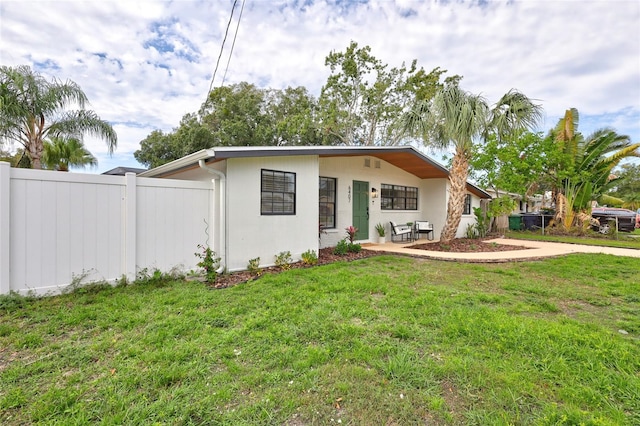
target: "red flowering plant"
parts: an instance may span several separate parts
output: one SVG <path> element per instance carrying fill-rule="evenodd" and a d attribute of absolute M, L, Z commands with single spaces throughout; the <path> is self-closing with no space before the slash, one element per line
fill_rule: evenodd
<path fill-rule="evenodd" d="M 355 227 L 351 225 L 346 228 L 345 229 L 347 233 L 350 242 L 352 245 L 355 238 L 356 233 L 358 232 L 358 228 Z"/>

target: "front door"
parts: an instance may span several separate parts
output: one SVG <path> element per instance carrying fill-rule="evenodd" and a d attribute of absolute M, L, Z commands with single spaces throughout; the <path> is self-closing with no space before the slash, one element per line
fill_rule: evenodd
<path fill-rule="evenodd" d="M 367 240 L 369 237 L 368 233 L 369 225 L 369 186 L 368 182 L 357 181 L 353 181 L 353 226 L 359 229 L 355 237 L 356 240 Z"/>

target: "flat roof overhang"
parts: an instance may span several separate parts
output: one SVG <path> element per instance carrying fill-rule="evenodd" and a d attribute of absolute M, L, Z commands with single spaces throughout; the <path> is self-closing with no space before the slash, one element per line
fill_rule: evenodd
<path fill-rule="evenodd" d="M 202 150 L 161 166 L 142 173 L 138 176 L 147 177 L 168 177 L 179 172 L 198 168 L 198 160 L 205 160 L 207 165 L 232 158 L 243 158 L 281 156 L 316 155 L 323 158 L 368 156 L 377 158 L 395 166 L 422 179 L 447 178 L 449 174 L 448 170 L 414 148 L 410 146 L 400 147 L 332 147 L 323 146 L 319 147 L 222 147 Z M 489 194 L 474 185 L 467 183 L 467 190 L 481 198 L 492 198 Z"/>

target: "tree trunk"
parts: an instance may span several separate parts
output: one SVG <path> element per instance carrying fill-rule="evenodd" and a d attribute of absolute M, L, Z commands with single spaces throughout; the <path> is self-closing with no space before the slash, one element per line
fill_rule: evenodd
<path fill-rule="evenodd" d="M 34 169 L 38 169 L 38 170 L 42 169 L 41 159 L 43 151 L 43 148 L 41 144 L 38 147 L 38 144 L 34 142 L 31 142 L 28 148 L 28 152 L 31 163 L 31 168 Z"/>
<path fill-rule="evenodd" d="M 44 115 L 40 114 L 37 118 L 33 118 L 29 120 L 29 126 L 27 129 L 28 139 L 28 143 L 25 147 L 31 162 L 31 169 L 42 169 L 41 159 L 44 147 L 43 145 L 42 134 L 45 122 Z"/>
<path fill-rule="evenodd" d="M 445 224 L 440 237 L 440 242 L 450 242 L 455 238 L 464 208 L 464 201 L 466 193 L 466 182 L 468 174 L 469 161 L 465 153 L 458 148 L 453 158 L 452 166 L 449 177 L 450 187 L 449 196 L 447 206 L 447 216 Z"/>

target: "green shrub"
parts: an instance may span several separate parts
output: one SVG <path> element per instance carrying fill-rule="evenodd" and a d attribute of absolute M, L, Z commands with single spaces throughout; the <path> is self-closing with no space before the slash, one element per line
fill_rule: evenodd
<path fill-rule="evenodd" d="M 476 217 L 476 223 L 472 226 L 474 226 L 474 232 L 477 236 L 469 238 L 484 238 L 488 233 L 492 215 L 488 211 L 484 211 L 482 208 L 474 207 L 473 210 L 474 214 Z M 508 205 L 510 199 L 505 199 Z M 467 233 L 469 232 L 467 228 Z"/>
<path fill-rule="evenodd" d="M 474 239 L 479 238 L 479 236 L 477 224 L 468 224 L 466 228 L 465 233 L 466 238 L 470 239 Z"/>
<path fill-rule="evenodd" d="M 260 267 L 260 257 L 249 259 L 247 269 L 252 275 L 259 276 L 263 273 Z"/>
<path fill-rule="evenodd" d="M 333 253 L 337 255 L 343 256 L 346 255 L 349 250 L 349 243 L 344 239 L 342 240 L 340 240 L 334 249 Z"/>
<path fill-rule="evenodd" d="M 348 246 L 348 251 L 354 253 L 359 253 L 361 250 L 362 249 L 360 244 L 356 243 L 350 243 Z"/>
<path fill-rule="evenodd" d="M 220 258 L 215 256 L 216 254 L 210 247 L 201 245 L 199 243 L 198 247 L 202 252 L 196 252 L 195 256 L 201 260 L 196 265 L 204 270 L 205 278 L 208 283 L 214 283 L 217 277 L 217 270 L 220 265 Z"/>
<path fill-rule="evenodd" d="M 275 256 L 275 265 L 283 270 L 287 270 L 291 268 L 291 265 L 292 259 L 290 251 L 284 251 L 279 253 L 279 254 Z"/>
<path fill-rule="evenodd" d="M 313 250 L 309 250 L 301 254 L 302 261 L 304 264 L 309 265 L 316 265 L 318 262 L 318 257 L 315 251 Z"/>
<path fill-rule="evenodd" d="M 349 252 L 354 253 L 359 253 L 362 248 L 360 244 L 356 243 L 351 243 L 344 239 L 339 241 L 334 249 L 333 253 L 337 255 L 344 256 Z"/>

